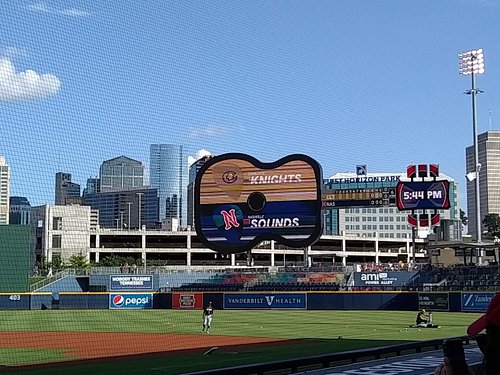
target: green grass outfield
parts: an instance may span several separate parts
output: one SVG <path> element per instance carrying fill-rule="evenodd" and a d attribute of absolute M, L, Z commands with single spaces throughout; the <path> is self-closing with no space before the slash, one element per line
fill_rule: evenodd
<path fill-rule="evenodd" d="M 209 356 L 202 356 L 201 351 L 162 357 L 138 358 L 101 363 L 91 362 L 84 364 L 66 366 L 60 369 L 50 368 L 16 371 L 23 374 L 149 374 L 178 374 L 193 371 L 307 356 L 357 349 L 465 335 L 467 325 L 481 314 L 435 312 L 432 319 L 442 327 L 438 329 L 412 329 L 407 327 L 414 322 L 416 312 L 382 311 L 241 311 L 221 310 L 215 312 L 211 335 L 267 337 L 286 339 L 302 339 L 301 343 L 237 351 L 219 351 Z M 104 332 L 196 334 L 201 334 L 201 311 L 159 310 L 68 310 L 62 311 L 47 310 L 43 311 L 0 311 L 0 331 L 9 336 L 9 331 Z M 12 366 L 35 363 L 42 358 L 47 361 L 61 360 L 60 353 L 47 350 L 45 354 L 39 350 L 0 348 L 0 366 Z"/>

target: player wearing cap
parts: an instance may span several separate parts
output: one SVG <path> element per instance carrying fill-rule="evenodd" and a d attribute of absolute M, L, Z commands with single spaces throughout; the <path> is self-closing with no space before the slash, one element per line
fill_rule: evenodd
<path fill-rule="evenodd" d="M 214 310 L 212 306 L 212 302 L 209 302 L 208 306 L 206 306 L 203 310 L 203 327 L 202 332 L 210 333 L 209 332 L 212 322 L 213 316 L 213 312 Z"/>

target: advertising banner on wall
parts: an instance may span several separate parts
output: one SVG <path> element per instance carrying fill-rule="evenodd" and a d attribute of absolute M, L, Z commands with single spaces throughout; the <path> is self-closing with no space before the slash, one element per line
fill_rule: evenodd
<path fill-rule="evenodd" d="M 148 290 L 153 290 L 153 275 L 110 275 L 110 291 L 123 291 Z"/>
<path fill-rule="evenodd" d="M 203 293 L 172 293 L 172 309 L 203 309 Z"/>
<path fill-rule="evenodd" d="M 384 287 L 403 286 L 408 285 L 411 279 L 416 276 L 417 272 L 392 271 L 386 272 L 378 272 L 369 271 L 365 272 L 354 272 L 354 287 Z"/>
<path fill-rule="evenodd" d="M 431 311 L 449 311 L 449 293 L 427 293 L 423 292 L 418 294 L 418 299 L 419 309 L 425 309 Z"/>
<path fill-rule="evenodd" d="M 467 312 L 485 312 L 488 306 L 494 295 L 494 292 L 474 292 L 472 293 L 461 293 L 461 303 L 462 311 Z"/>
<path fill-rule="evenodd" d="M 244 294 L 228 293 L 224 295 L 224 308 L 227 309 L 306 309 L 307 306 L 305 293 L 280 293 L 278 294 L 274 293 L 258 294 L 248 293 Z"/>
<path fill-rule="evenodd" d="M 133 294 L 129 293 L 110 293 L 109 298 L 109 309 L 152 309 L 153 305 L 153 293 L 137 293 Z"/>

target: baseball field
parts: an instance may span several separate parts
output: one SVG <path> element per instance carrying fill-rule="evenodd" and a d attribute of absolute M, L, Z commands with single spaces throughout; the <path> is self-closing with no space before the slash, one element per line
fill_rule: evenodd
<path fill-rule="evenodd" d="M 202 333 L 202 311 L 164 310 L 45 310 L 41 311 L 0 311 L 0 373 L 45 374 L 177 374 L 231 366 L 315 355 L 357 349 L 464 335 L 468 324 L 480 314 L 434 312 L 434 321 L 442 328 L 432 329 L 420 329 L 408 328 L 414 321 L 416 312 L 382 311 L 235 311 L 223 310 L 215 312 L 213 325 L 209 334 Z M 211 355 L 202 355 L 210 347 L 220 348 Z"/>

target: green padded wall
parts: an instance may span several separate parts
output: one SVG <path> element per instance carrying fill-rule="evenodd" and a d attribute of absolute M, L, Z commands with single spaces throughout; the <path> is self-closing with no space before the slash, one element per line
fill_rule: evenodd
<path fill-rule="evenodd" d="M 30 264 L 30 246 L 31 236 L 30 227 L 25 225 L 0 225 L 0 292 L 29 292 L 28 279 Z"/>

